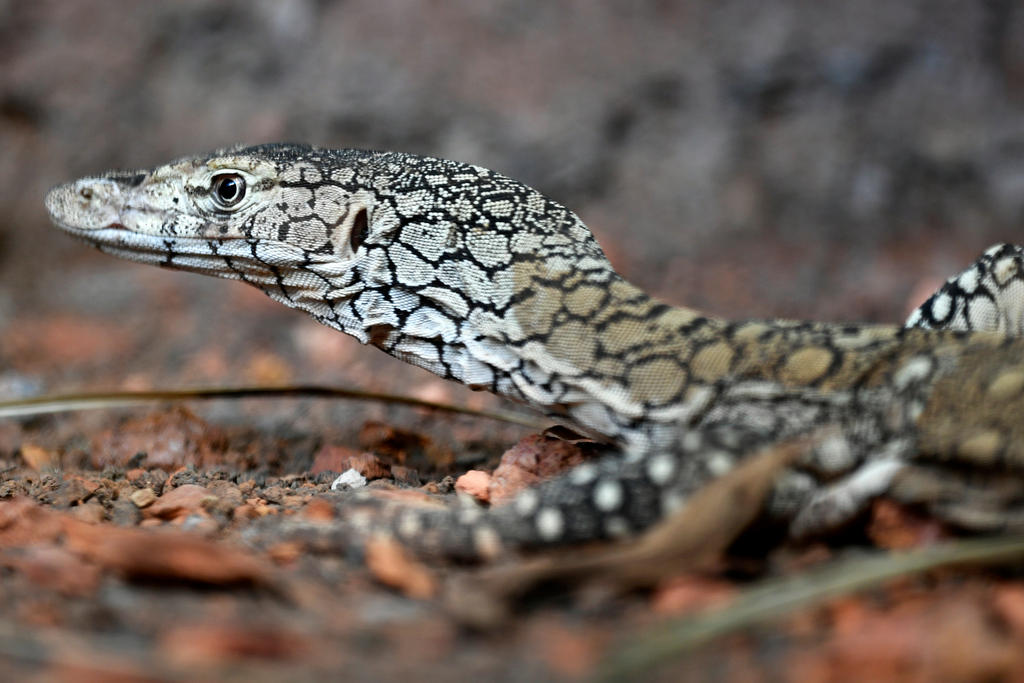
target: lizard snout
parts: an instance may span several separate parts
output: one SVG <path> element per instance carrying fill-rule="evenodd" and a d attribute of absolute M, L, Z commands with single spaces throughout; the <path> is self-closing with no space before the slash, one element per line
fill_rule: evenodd
<path fill-rule="evenodd" d="M 60 227 L 71 230 L 92 230 L 104 228 L 118 222 L 119 212 L 122 202 L 121 189 L 117 183 L 108 179 L 98 178 L 86 178 L 73 182 L 60 185 L 50 190 L 45 199 L 45 205 L 52 221 Z"/>

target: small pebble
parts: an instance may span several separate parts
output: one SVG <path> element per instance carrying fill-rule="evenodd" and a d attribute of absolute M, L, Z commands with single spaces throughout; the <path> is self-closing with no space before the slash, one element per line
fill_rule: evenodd
<path fill-rule="evenodd" d="M 491 477 L 489 473 L 478 470 L 470 470 L 458 478 L 455 484 L 456 491 L 463 492 L 484 503 L 489 502 L 489 487 L 491 483 Z"/>
<path fill-rule="evenodd" d="M 130 496 L 131 501 L 139 508 L 145 508 L 152 504 L 157 498 L 155 492 L 150 488 L 144 488 L 134 491 Z"/>
<path fill-rule="evenodd" d="M 85 504 L 77 506 L 71 508 L 70 513 L 75 518 L 88 523 L 97 524 L 105 520 L 105 512 L 103 506 L 96 502 L 90 502 Z"/>
<path fill-rule="evenodd" d="M 331 487 L 332 491 L 342 490 L 346 488 L 352 489 L 364 487 L 367 483 L 367 479 L 354 468 L 350 468 L 340 475 L 332 482 Z"/>

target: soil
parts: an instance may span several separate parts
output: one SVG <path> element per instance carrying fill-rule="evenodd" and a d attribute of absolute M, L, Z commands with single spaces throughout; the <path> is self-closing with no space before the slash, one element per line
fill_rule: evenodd
<path fill-rule="evenodd" d="M 516 489 L 581 461 L 590 446 L 538 435 L 504 423 L 393 406 L 303 399 L 225 401 L 40 416 L 0 422 L 0 655 L 8 678 L 154 680 L 320 678 L 379 680 L 414 675 L 420 679 L 563 680 L 599 674 L 609 653 L 666 618 L 724 608 L 757 580 L 803 572 L 864 551 L 865 547 L 914 548 L 945 538 L 945 530 L 892 505 L 878 504 L 860 532 L 831 547 L 777 547 L 757 557 L 726 557 L 707 570 L 678 572 L 649 590 L 623 592 L 570 584 L 535 590 L 489 627 L 467 626 L 445 593 L 473 568 L 422 562 L 385 543 L 361 548 L 294 529 L 331 525 L 346 494 L 330 490 L 338 473 L 355 468 L 374 489 L 452 496 L 455 489 L 498 503 Z M 810 680 L 843 677 L 1008 678 L 1024 674 L 1024 580 L 977 569 L 908 578 L 802 611 L 709 643 L 659 669 L 664 680 L 757 678 L 767 674 Z M 241 313 L 207 318 L 227 342 L 182 359 L 194 312 L 174 300 L 182 295 L 177 277 L 128 266 L 118 279 L 153 296 L 152 325 L 170 334 L 157 348 L 141 348 L 148 330 L 117 323 L 118 313 L 42 316 L 0 335 L 5 358 L 25 374 L 6 376 L 13 385 L 39 375 L 30 369 L 57 353 L 65 376 L 87 375 L 90 387 L 147 387 L 194 382 L 191 368 L 202 367 L 208 383 L 230 383 L 234 373 L 249 381 L 279 382 L 310 375 L 304 344 L 281 344 L 282 354 L 259 345 L 230 356 L 231 339 L 256 339 L 273 318 L 292 316 L 253 298 L 245 287 L 224 286 L 220 303 Z M 427 380 L 406 391 L 429 399 L 494 407 L 496 401 Z M 343 373 L 369 385 L 392 390 L 386 368 L 395 362 L 379 353 L 363 367 L 347 363 Z M 156 370 L 124 377 L 113 357 L 143 354 Z M 297 336 L 318 334 L 296 315 Z"/>

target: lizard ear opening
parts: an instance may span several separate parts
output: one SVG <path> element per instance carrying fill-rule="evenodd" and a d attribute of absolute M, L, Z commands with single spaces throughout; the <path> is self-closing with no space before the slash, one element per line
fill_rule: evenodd
<path fill-rule="evenodd" d="M 364 242 L 368 233 L 368 219 L 366 207 L 360 207 L 353 220 L 349 236 L 350 247 L 354 254 Z"/>

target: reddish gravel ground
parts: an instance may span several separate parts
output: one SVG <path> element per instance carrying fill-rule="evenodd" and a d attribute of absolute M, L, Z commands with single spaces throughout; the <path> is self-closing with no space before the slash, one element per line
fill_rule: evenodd
<path fill-rule="evenodd" d="M 625 593 L 568 584 L 531 594 L 505 619 L 483 629 L 466 627 L 450 608 L 452 579 L 470 570 L 417 562 L 391 543 L 375 543 L 361 551 L 296 530 L 330 526 L 344 494 L 329 491 L 336 474 L 354 467 L 375 487 L 444 496 L 456 489 L 497 504 L 517 490 L 594 455 L 594 449 L 489 421 L 379 405 L 308 400 L 249 400 L 22 418 L 0 422 L 0 657 L 10 678 L 161 680 L 224 678 L 254 680 L 338 676 L 370 680 L 412 675 L 427 679 L 561 680 L 595 675 L 618 646 L 668 617 L 725 608 L 757 579 L 797 574 L 874 547 L 915 548 L 945 537 L 942 528 L 881 503 L 851 544 L 777 549 L 756 559 L 728 558 L 699 573 L 681 571 L 651 590 Z M 1004 573 L 948 571 L 896 581 L 712 641 L 661 669 L 665 680 L 786 676 L 806 680 L 900 678 L 1002 679 L 1024 675 L 1024 581 Z M 218 305 L 239 311 L 234 317 L 211 315 L 200 324 L 220 327 L 225 344 L 182 359 L 173 349 L 185 346 L 197 314 L 177 298 L 197 279 L 125 265 L 119 281 L 153 296 L 148 329 L 124 323 L 123 314 L 144 316 L 137 310 L 39 316 L 0 335 L 0 347 L 9 364 L 8 383 L 48 376 L 47 388 L 181 386 L 202 373 L 207 382 L 280 382 L 311 377 L 323 351 L 305 352 L 321 340 L 342 359 L 360 357 L 326 374 L 328 380 L 403 392 L 388 371 L 395 361 L 344 343 L 244 288 L 224 285 Z M 495 401 L 425 379 L 405 392 L 441 401 L 493 406 Z M 273 325 L 292 330 L 278 355 L 263 345 L 259 331 Z M 151 361 L 154 372 L 121 376 L 116 357 Z M 159 345 L 145 348 L 154 328 L 169 332 Z M 53 356 L 62 358 L 59 372 L 41 370 Z M 233 347 L 235 339 L 257 339 L 257 343 Z"/>

